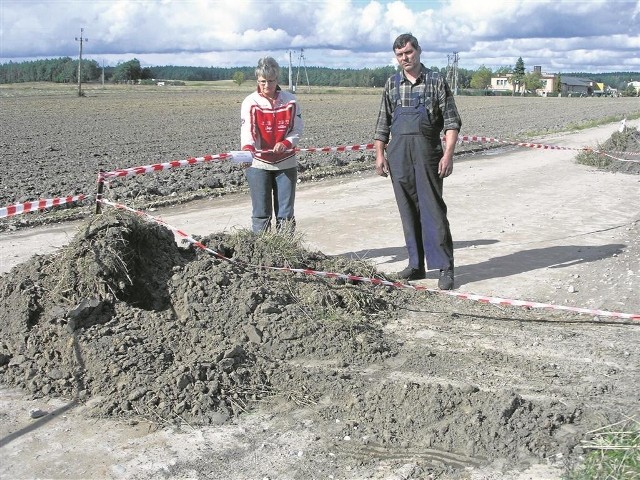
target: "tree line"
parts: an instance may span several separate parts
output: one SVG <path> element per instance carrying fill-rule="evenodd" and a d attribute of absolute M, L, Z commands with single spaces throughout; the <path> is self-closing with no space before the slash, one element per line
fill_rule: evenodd
<path fill-rule="evenodd" d="M 83 60 L 81 70 L 82 82 L 93 82 L 102 81 L 110 83 L 121 83 L 154 81 L 210 81 L 246 79 L 253 79 L 255 67 L 216 67 L 166 66 L 141 67 L 139 60 L 135 58 L 129 61 L 102 68 L 95 60 Z M 42 81 L 60 83 L 78 83 L 78 61 L 67 57 L 60 58 L 0 64 L 0 84 Z M 331 86 L 361 87 L 382 86 L 386 80 L 395 70 L 392 66 L 373 69 L 335 69 L 320 67 L 306 67 L 302 70 L 298 68 L 291 69 L 295 84 L 304 85 Z M 288 69 L 282 67 L 280 83 L 288 85 Z"/>
<path fill-rule="evenodd" d="M 82 82 L 129 83 L 145 83 L 155 81 L 207 81 L 232 80 L 238 83 L 254 78 L 254 67 L 218 67 L 164 66 L 142 67 L 136 58 L 126 62 L 122 62 L 115 66 L 100 66 L 95 60 L 87 59 L 82 61 L 81 76 Z M 397 70 L 391 66 L 375 68 L 351 69 L 339 69 L 311 66 L 302 68 L 292 67 L 293 84 L 301 86 L 305 85 L 347 87 L 382 87 L 389 76 Z M 67 57 L 60 58 L 8 63 L 0 64 L 0 84 L 34 82 L 78 83 L 78 60 Z M 493 75 L 511 73 L 513 82 L 517 82 L 528 90 L 535 90 L 536 84 L 540 80 L 535 73 L 525 73 L 524 63 L 520 57 L 514 66 L 502 67 L 494 71 L 484 66 L 476 70 L 458 68 L 456 85 L 462 89 L 486 89 Z M 595 74 L 579 72 L 565 75 L 587 78 L 604 83 L 614 88 L 624 89 L 631 80 L 640 79 L 640 72 L 619 72 Z M 280 83 L 289 85 L 289 68 L 282 68 Z M 449 69 L 430 66 L 431 69 L 447 75 Z"/>

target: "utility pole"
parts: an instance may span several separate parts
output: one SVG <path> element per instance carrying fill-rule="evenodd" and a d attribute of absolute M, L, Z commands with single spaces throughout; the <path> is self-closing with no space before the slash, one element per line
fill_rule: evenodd
<path fill-rule="evenodd" d="M 299 82 L 300 70 L 301 63 L 304 67 L 307 83 L 309 93 L 310 91 L 310 86 L 306 64 L 304 54 L 304 49 L 301 49 L 299 59 L 297 74 L 296 81 L 296 86 Z"/>
<path fill-rule="evenodd" d="M 459 59 L 458 52 L 453 52 L 453 55 L 447 55 L 448 59 L 447 76 L 447 80 L 455 96 L 458 92 L 458 61 Z"/>
<path fill-rule="evenodd" d="M 78 75 L 78 96 L 82 96 L 82 89 L 81 85 L 82 79 L 81 75 L 82 73 L 82 67 L 81 69 L 82 63 L 83 41 L 88 41 L 88 39 L 83 37 L 83 28 L 81 28 L 81 33 L 79 39 L 77 36 L 74 40 L 79 41 L 79 53 L 78 72 L 77 77 Z"/>
<path fill-rule="evenodd" d="M 293 51 L 289 50 L 289 72 L 288 70 L 289 78 L 288 76 L 289 90 L 291 92 L 295 92 L 295 86 L 293 85 L 292 74 L 292 52 Z"/>

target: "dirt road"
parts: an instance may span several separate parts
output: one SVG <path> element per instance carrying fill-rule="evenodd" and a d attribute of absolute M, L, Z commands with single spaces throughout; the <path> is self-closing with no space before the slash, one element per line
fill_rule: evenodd
<path fill-rule="evenodd" d="M 606 173 L 573 163 L 574 151 L 525 149 L 521 148 L 460 160 L 444 186 L 456 253 L 456 286 L 459 291 L 597 309 L 640 312 L 640 264 L 638 234 L 640 178 L 630 175 Z M 180 471 L 180 478 L 312 478 L 313 466 L 322 463 L 333 478 L 412 478 L 414 459 L 437 454 L 409 449 L 398 455 L 369 452 L 379 460 L 373 464 L 347 451 L 350 462 L 341 465 L 332 452 L 314 449 L 313 422 L 303 415 L 249 415 L 232 424 L 177 433 L 169 428 L 149 433 L 147 425 L 84 417 L 87 406 L 60 400 L 30 400 L 13 389 L 0 390 L 2 478 L 170 478 Z M 544 369 L 553 361 L 586 382 L 586 370 L 594 378 L 587 385 L 605 385 L 607 374 L 592 364 L 590 349 L 575 352 L 581 342 L 602 342 L 606 349 L 596 355 L 600 364 L 615 365 L 622 385 L 637 374 L 638 354 L 614 342 L 622 335 L 629 346 L 640 338 L 638 328 L 607 331 L 585 326 L 570 334 L 563 326 L 541 326 L 534 337 L 495 319 L 483 325 L 469 325 L 430 312 L 411 316 L 389 327 L 409 344 L 423 344 L 437 358 L 446 351 L 456 353 L 453 378 L 463 383 L 476 375 L 486 375 L 480 385 L 498 385 L 514 367 L 507 361 L 494 371 L 474 372 L 472 352 L 487 347 L 498 356 L 523 355 L 523 346 Z M 383 272 L 395 272 L 406 264 L 406 254 L 389 179 L 363 174 L 354 177 L 299 185 L 296 220 L 309 245 L 326 253 L 373 259 Z M 249 225 L 250 208 L 248 197 L 239 195 L 206 200 L 153 212 L 167 222 L 195 236 Z M 54 251 L 72 238 L 76 224 L 0 234 L 0 270 L 4 273 L 34 254 Z M 472 462 L 449 478 L 558 479 L 560 464 L 536 463 L 515 473 L 497 459 L 490 467 L 474 468 Z M 543 139 L 545 143 L 572 147 L 593 146 L 609 137 L 617 126 L 613 125 Z M 529 385 L 522 378 L 522 388 L 532 396 L 562 396 L 562 381 L 552 394 L 536 383 L 541 373 L 532 368 Z M 53 414 L 36 421 L 28 416 L 32 408 Z M 435 287 L 434 275 L 420 283 Z"/>

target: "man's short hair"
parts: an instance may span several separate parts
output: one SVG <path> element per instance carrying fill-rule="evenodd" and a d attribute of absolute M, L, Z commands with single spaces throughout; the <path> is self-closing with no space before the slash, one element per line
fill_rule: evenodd
<path fill-rule="evenodd" d="M 398 36 L 395 40 L 393 44 L 393 51 L 404 48 L 409 42 L 415 50 L 421 50 L 417 39 L 410 33 L 405 33 Z"/>

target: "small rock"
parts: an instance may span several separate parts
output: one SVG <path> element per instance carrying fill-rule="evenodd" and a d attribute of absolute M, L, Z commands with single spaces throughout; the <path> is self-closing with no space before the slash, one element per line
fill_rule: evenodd
<path fill-rule="evenodd" d="M 474 393 L 479 391 L 479 389 L 477 386 L 470 384 L 465 383 L 463 384 L 462 384 L 460 389 L 462 393 L 467 394 L 469 394 Z"/>
<path fill-rule="evenodd" d="M 237 356 L 241 355 L 245 352 L 244 351 L 241 345 L 234 345 L 233 347 L 227 350 L 224 354 L 224 358 L 233 358 Z"/>
<path fill-rule="evenodd" d="M 48 414 L 44 411 L 39 409 L 33 409 L 29 411 L 30 418 L 35 419 L 40 418 Z"/>
<path fill-rule="evenodd" d="M 50 378 L 54 380 L 59 380 L 64 378 L 65 377 L 65 373 L 60 369 L 59 369 L 53 368 L 55 369 L 51 369 L 48 373 L 49 378 Z"/>
<path fill-rule="evenodd" d="M 262 341 L 262 332 L 253 325 L 249 324 L 250 325 L 245 325 L 243 328 L 250 342 L 257 344 L 260 344 Z"/>
<path fill-rule="evenodd" d="M 184 374 L 179 375 L 176 382 L 177 388 L 180 390 L 182 390 L 192 383 L 192 379 L 191 379 L 190 375 L 186 374 L 182 373 Z"/>
<path fill-rule="evenodd" d="M 128 402 L 129 401 L 134 401 L 139 399 L 144 396 L 147 392 L 148 390 L 149 389 L 143 386 L 140 386 L 131 391 L 127 397 Z"/>
<path fill-rule="evenodd" d="M 218 364 L 220 368 L 224 371 L 230 371 L 233 367 L 236 361 L 232 358 L 224 358 Z"/>

